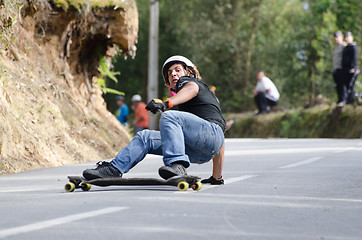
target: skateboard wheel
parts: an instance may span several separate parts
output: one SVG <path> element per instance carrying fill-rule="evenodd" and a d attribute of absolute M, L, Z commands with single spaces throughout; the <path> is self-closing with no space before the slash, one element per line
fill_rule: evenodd
<path fill-rule="evenodd" d="M 196 182 L 195 185 L 193 185 L 192 189 L 196 191 L 197 191 L 201 190 L 202 186 L 202 183 L 200 182 Z"/>
<path fill-rule="evenodd" d="M 85 191 L 89 191 L 91 188 L 91 184 L 83 182 L 80 184 L 82 190 Z"/>
<path fill-rule="evenodd" d="M 70 183 L 65 184 L 65 191 L 69 192 L 73 192 L 75 189 L 75 184 L 70 182 Z"/>
<path fill-rule="evenodd" d="M 177 186 L 180 191 L 187 191 L 188 187 L 189 189 L 189 184 L 186 182 L 179 182 Z"/>

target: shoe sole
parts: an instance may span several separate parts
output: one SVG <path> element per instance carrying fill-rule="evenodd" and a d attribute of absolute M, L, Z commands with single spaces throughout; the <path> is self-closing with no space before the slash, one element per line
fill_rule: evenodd
<path fill-rule="evenodd" d="M 183 174 L 179 174 L 177 171 L 170 167 L 166 166 L 161 166 L 163 167 L 159 168 L 159 174 L 162 178 L 166 180 L 175 176 L 178 176 Z"/>
<path fill-rule="evenodd" d="M 88 180 L 92 180 L 100 178 L 102 178 L 101 176 L 91 173 L 93 172 L 88 171 L 84 171 L 83 173 L 83 177 Z"/>

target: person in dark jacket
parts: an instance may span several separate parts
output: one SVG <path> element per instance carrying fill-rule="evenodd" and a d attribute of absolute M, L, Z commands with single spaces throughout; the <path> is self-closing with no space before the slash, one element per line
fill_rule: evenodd
<path fill-rule="evenodd" d="M 338 97 L 337 104 L 342 104 L 344 100 L 344 93 L 345 95 L 344 86 L 344 80 L 342 68 L 342 57 L 343 51 L 346 45 L 343 34 L 341 31 L 336 31 L 334 34 L 334 40 L 336 45 L 334 50 L 333 57 L 333 79 L 334 81 L 337 94 Z"/>
<path fill-rule="evenodd" d="M 346 32 L 345 35 L 345 40 L 347 44 L 347 45 L 343 50 L 342 57 L 342 61 L 343 81 L 344 85 L 342 97 L 343 97 L 343 102 L 338 103 L 342 107 L 344 103 L 349 104 L 353 103 L 354 99 L 354 84 L 359 72 L 359 71 L 357 63 L 358 54 L 358 50 L 357 46 L 355 42 L 353 42 L 353 36 L 351 32 Z"/>

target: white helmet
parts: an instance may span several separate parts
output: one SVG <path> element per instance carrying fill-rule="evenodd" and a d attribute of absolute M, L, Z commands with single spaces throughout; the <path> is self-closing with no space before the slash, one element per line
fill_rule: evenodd
<path fill-rule="evenodd" d="M 162 72 L 163 78 L 166 84 L 167 82 L 168 84 L 168 77 L 167 72 L 170 67 L 174 64 L 176 63 L 180 63 L 180 62 L 184 64 L 186 71 L 187 69 L 187 67 L 194 67 L 194 65 L 190 60 L 185 57 L 179 55 L 175 55 L 167 59 L 164 63 L 162 68 Z"/>
<path fill-rule="evenodd" d="M 140 102 L 142 99 L 143 98 L 139 95 L 137 94 L 132 97 L 132 101 L 135 101 Z"/>

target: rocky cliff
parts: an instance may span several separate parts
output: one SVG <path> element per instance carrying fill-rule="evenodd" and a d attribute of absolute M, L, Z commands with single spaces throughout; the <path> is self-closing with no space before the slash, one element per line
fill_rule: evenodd
<path fill-rule="evenodd" d="M 110 60 L 117 54 L 135 57 L 138 28 L 138 13 L 135 1 L 127 0 L 112 1 L 60 0 L 11 0 L 0 0 L 0 21 L 1 25 L 0 50 L 0 174 L 13 173 L 36 168 L 99 160 L 112 157 L 129 142 L 129 134 L 106 108 L 101 89 L 96 83 L 99 73 L 97 69 L 103 58 L 111 69 Z"/>

